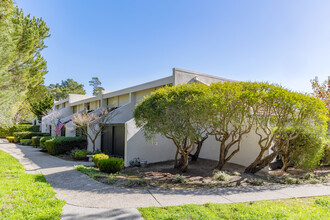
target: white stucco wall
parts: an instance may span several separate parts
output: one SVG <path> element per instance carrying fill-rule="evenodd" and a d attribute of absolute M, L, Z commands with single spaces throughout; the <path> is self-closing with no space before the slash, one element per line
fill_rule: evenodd
<path fill-rule="evenodd" d="M 244 136 L 242 141 L 241 144 L 240 151 L 228 162 L 235 163 L 241 165 L 246 166 L 250 165 L 255 159 L 259 153 L 260 149 L 258 146 L 258 137 L 254 132 L 250 132 L 250 133 Z M 218 161 L 219 159 L 220 146 L 220 142 L 216 141 L 215 137 L 213 136 L 209 136 L 209 137 L 204 143 L 199 156 L 202 158 L 214 160 Z M 228 157 L 232 151 L 237 148 L 237 145 L 234 145 L 229 152 Z"/>
<path fill-rule="evenodd" d="M 142 129 L 136 127 L 134 118 L 126 123 L 126 140 L 127 140 L 125 152 L 125 166 L 129 166 L 129 161 L 134 158 L 138 157 L 142 160 L 146 160 L 150 163 L 153 163 L 163 161 L 173 160 L 176 152 L 176 148 L 172 141 L 159 135 L 157 135 L 156 139 L 157 143 L 155 144 L 150 142 L 145 139 Z"/>

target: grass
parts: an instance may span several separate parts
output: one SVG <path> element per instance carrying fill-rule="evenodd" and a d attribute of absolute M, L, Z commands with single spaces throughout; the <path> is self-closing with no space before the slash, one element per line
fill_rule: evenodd
<path fill-rule="evenodd" d="M 330 219 L 330 196 L 326 196 L 322 197 L 307 198 L 295 199 L 291 199 L 245 203 L 223 204 L 206 203 L 205 205 L 188 205 L 164 207 L 160 207 L 138 208 L 143 218 L 147 220 L 156 219 L 195 219 L 253 219 L 297 219 L 301 220 L 306 219 Z"/>
<path fill-rule="evenodd" d="M 46 181 L 43 175 L 27 174 L 23 166 L 12 156 L 0 150 L 0 219 L 60 219 L 60 217 L 65 201 L 56 199 L 55 197 L 55 193 L 50 185 Z"/>

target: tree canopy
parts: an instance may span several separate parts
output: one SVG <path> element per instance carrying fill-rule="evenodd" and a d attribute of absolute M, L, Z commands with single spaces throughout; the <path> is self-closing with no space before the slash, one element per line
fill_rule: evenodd
<path fill-rule="evenodd" d="M 55 100 L 59 100 L 68 98 L 69 94 L 80 94 L 85 95 L 86 93 L 84 89 L 84 85 L 82 84 L 80 84 L 74 80 L 69 78 L 70 79 L 64 80 L 62 80 L 60 84 L 58 83 L 54 84 L 50 84 L 49 87 L 51 95 L 53 96 Z"/>
<path fill-rule="evenodd" d="M 220 169 L 240 151 L 242 141 L 245 135 L 254 132 L 260 139 L 255 143 L 260 149 L 259 154 L 245 172 L 255 173 L 268 165 L 277 155 L 281 154 L 285 167 L 294 157 L 290 155 L 296 155 L 297 149 L 303 149 L 303 147 L 297 148 L 295 140 L 298 137 L 306 143 L 305 137 L 317 138 L 325 134 L 327 118 L 327 109 L 322 101 L 309 95 L 293 92 L 276 85 L 265 83 L 239 82 L 222 82 L 212 84 L 208 86 L 200 84 L 188 84 L 162 88 L 153 93 L 136 107 L 134 115 L 138 127 L 143 127 L 146 139 L 153 139 L 157 133 L 172 140 L 177 149 L 175 157 L 175 167 L 182 166 L 183 171 L 187 170 L 188 162 L 187 156 L 195 150 L 195 145 L 204 137 L 213 135 L 219 143 L 219 160 L 216 168 Z M 322 146 L 315 143 L 312 150 L 305 152 L 321 152 Z M 308 162 L 313 163 L 311 157 L 304 157 Z M 304 132 L 307 128 L 315 133 L 311 134 Z M 176 163 L 178 154 L 181 155 L 180 163 Z M 292 128 L 294 132 L 288 133 L 288 128 Z M 304 131 L 303 137 L 298 135 Z M 272 153 L 268 152 L 272 146 Z M 197 151 L 201 150 L 198 145 Z"/>
<path fill-rule="evenodd" d="M 102 93 L 100 92 L 104 90 L 104 89 L 105 88 L 101 87 L 101 83 L 102 84 L 98 77 L 92 77 L 92 79 L 93 80 L 89 81 L 89 85 L 93 87 L 93 95 L 96 96 Z"/>
<path fill-rule="evenodd" d="M 43 77 L 47 72 L 46 62 L 41 55 L 41 51 L 46 47 L 43 41 L 49 36 L 49 29 L 44 21 L 40 18 L 31 17 L 31 14 L 24 15 L 23 10 L 14 5 L 13 0 L 4 0 L 0 2 L 0 89 L 0 123 L 11 123 L 11 120 L 17 112 L 20 105 L 26 98 L 27 93 L 32 90 L 37 86 L 43 83 Z"/>
<path fill-rule="evenodd" d="M 137 106 L 134 113 L 135 120 L 137 125 L 144 128 L 146 138 L 150 140 L 154 138 L 156 134 L 160 134 L 165 137 L 172 140 L 177 149 L 175 157 L 175 167 L 181 167 L 182 171 L 186 171 L 188 167 L 188 156 L 195 148 L 195 143 L 202 135 L 203 130 L 200 124 L 204 120 L 201 118 L 203 109 L 198 107 L 201 100 L 208 90 L 206 85 L 198 84 L 186 84 L 170 87 L 160 88 L 149 97 L 139 104 Z M 179 154 L 181 157 L 180 162 L 176 161 Z"/>

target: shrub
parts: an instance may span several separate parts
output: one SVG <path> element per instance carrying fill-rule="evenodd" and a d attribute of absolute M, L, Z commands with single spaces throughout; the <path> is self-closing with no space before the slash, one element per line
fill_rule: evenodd
<path fill-rule="evenodd" d="M 288 164 L 294 164 L 298 168 L 306 169 L 306 170 L 314 168 L 318 166 L 322 157 L 323 150 L 322 141 L 323 143 L 322 137 L 320 134 L 310 129 L 306 128 L 298 130 L 298 129 L 291 127 L 287 127 L 277 140 L 280 144 L 284 138 L 284 140 L 291 135 L 295 135 L 298 134 L 297 138 L 289 141 L 289 145 L 278 144 L 279 151 L 282 158 L 283 164 L 285 160 L 285 166 L 288 166 Z"/>
<path fill-rule="evenodd" d="M 11 136 L 13 136 L 14 132 L 24 132 L 22 131 L 38 132 L 40 130 L 40 126 L 36 125 L 26 124 L 19 124 L 17 125 L 5 125 L 1 127 L 0 128 L 0 137 Z"/>
<path fill-rule="evenodd" d="M 324 150 L 323 155 L 321 160 L 321 164 L 324 165 L 330 165 L 330 143 L 329 136 L 326 140 L 325 142 L 324 140 L 323 146 Z"/>
<path fill-rule="evenodd" d="M 284 177 L 283 179 L 283 183 L 292 185 L 293 184 L 301 184 L 302 182 L 302 181 L 296 178 L 290 177 Z"/>
<path fill-rule="evenodd" d="M 77 149 L 87 149 L 87 142 L 85 137 L 54 137 L 53 139 L 47 140 L 45 141 L 45 145 L 47 150 L 49 154 L 54 155 L 62 154 L 70 151 L 76 148 Z"/>
<path fill-rule="evenodd" d="M 41 140 L 42 136 L 35 136 L 33 137 L 32 138 L 32 146 L 37 147 L 41 146 L 40 145 L 40 138 Z"/>
<path fill-rule="evenodd" d="M 93 155 L 93 158 L 92 159 L 96 167 L 98 167 L 98 161 L 101 160 L 109 159 L 109 156 L 103 153 L 99 153 L 101 154 L 97 154 Z"/>
<path fill-rule="evenodd" d="M 315 178 L 315 174 L 313 173 L 309 173 L 311 172 L 307 173 L 303 176 L 304 179 L 309 180 Z"/>
<path fill-rule="evenodd" d="M 6 138 L 10 143 L 14 143 L 14 137 L 12 136 L 7 136 Z"/>
<path fill-rule="evenodd" d="M 20 142 L 21 145 L 25 145 L 30 146 L 32 144 L 32 140 L 30 139 L 21 139 Z"/>
<path fill-rule="evenodd" d="M 265 184 L 263 180 L 261 179 L 255 178 L 253 179 L 248 181 L 251 185 L 260 186 L 264 185 Z"/>
<path fill-rule="evenodd" d="M 15 142 L 20 142 L 21 139 L 30 139 L 34 136 L 44 136 L 45 134 L 46 133 L 38 132 L 32 132 L 27 131 L 23 132 L 14 132 Z"/>
<path fill-rule="evenodd" d="M 101 160 L 98 161 L 98 166 L 101 172 L 111 173 L 115 173 L 120 171 L 120 170 L 124 168 L 124 160 L 122 158 L 118 158 L 112 157 L 112 158 Z"/>
<path fill-rule="evenodd" d="M 186 182 L 183 176 L 178 174 L 177 174 L 174 179 L 173 178 L 174 183 L 185 183 Z"/>
<path fill-rule="evenodd" d="M 230 174 L 229 176 L 226 172 L 222 171 L 216 170 L 213 172 L 213 179 L 215 180 L 222 181 L 226 181 L 230 179 Z"/>
<path fill-rule="evenodd" d="M 51 139 L 56 137 L 46 136 L 48 137 L 44 137 L 40 138 L 40 148 L 44 150 L 46 149 L 45 143 L 46 141 Z"/>
<path fill-rule="evenodd" d="M 71 157 L 76 160 L 84 160 L 88 157 L 86 157 L 89 153 L 88 151 L 84 150 L 74 149 L 76 150 L 72 150 L 71 153 Z"/>

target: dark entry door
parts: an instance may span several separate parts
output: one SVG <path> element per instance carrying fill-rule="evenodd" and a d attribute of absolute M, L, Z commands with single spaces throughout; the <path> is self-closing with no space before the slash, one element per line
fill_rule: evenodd
<path fill-rule="evenodd" d="M 106 127 L 105 127 L 101 140 L 101 151 L 105 153 L 119 157 L 124 157 L 125 143 L 125 129 L 124 124 L 118 124 L 114 125 L 110 125 Z"/>

